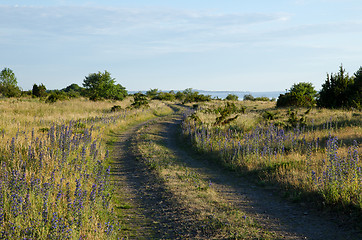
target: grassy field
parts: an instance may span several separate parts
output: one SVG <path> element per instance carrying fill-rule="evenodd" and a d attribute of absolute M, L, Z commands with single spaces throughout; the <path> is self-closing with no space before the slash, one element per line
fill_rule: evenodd
<path fill-rule="evenodd" d="M 107 146 L 107 142 L 111 141 L 108 134 L 114 131 L 118 132 L 130 125 L 141 122 L 159 115 L 170 113 L 171 109 L 163 103 L 154 101 L 148 109 L 126 109 L 131 103 L 130 99 L 119 102 L 104 101 L 100 102 L 94 102 L 84 99 L 78 99 L 50 104 L 42 102 L 37 99 L 25 98 L 21 99 L 4 99 L 0 100 L 0 230 L 0 239 L 115 239 L 122 236 L 122 221 L 114 211 L 113 191 L 109 181 L 109 166 L 110 156 Z M 115 112 L 110 111 L 115 104 L 122 107 Z"/>
<path fill-rule="evenodd" d="M 129 108 L 132 102 L 130 98 L 120 102 L 114 101 L 93 102 L 82 98 L 50 104 L 32 98 L 0 99 L 0 239 L 115 239 L 123 237 L 126 228 L 117 204 L 109 179 L 112 143 L 116 140 L 111 137 L 137 123 L 174 112 L 167 103 L 155 100 L 150 102 L 150 108 Z M 195 149 L 230 168 L 257 177 L 259 184 L 273 184 L 283 190 L 285 196 L 295 201 L 311 199 L 320 205 L 343 209 L 360 215 L 362 207 L 362 191 L 361 154 L 359 150 L 362 141 L 361 112 L 355 111 L 316 109 L 275 109 L 275 102 L 228 102 L 217 100 L 193 106 L 198 109 L 184 120 L 182 125 L 183 135 L 190 139 Z M 193 209 L 211 207 L 216 221 L 209 224 L 210 230 L 216 229 L 221 236 L 242 233 L 247 237 L 272 238 L 269 233 L 264 232 L 242 213 L 221 204 L 207 181 L 200 179 L 189 169 L 184 167 L 164 146 L 162 140 L 151 132 L 160 130 L 144 128 L 143 143 L 138 148 L 150 160 L 150 168 L 158 169 L 161 177 L 169 179 L 170 189 L 177 185 L 183 189 L 183 197 L 194 204 Z M 236 225 L 219 225 L 231 218 Z M 208 216 L 200 215 L 198 221 L 205 222 Z M 110 109 L 115 106 L 119 106 L 115 112 Z M 175 190 L 174 195 L 182 193 Z M 240 231 L 246 227 L 249 231 Z"/>
<path fill-rule="evenodd" d="M 195 149 L 202 153 L 208 154 L 227 167 L 237 170 L 243 173 L 255 175 L 261 184 L 270 183 L 277 185 L 284 193 L 286 197 L 296 201 L 303 199 L 314 199 L 319 205 L 339 208 L 360 214 L 362 209 L 362 189 L 361 154 L 359 150 L 362 140 L 362 113 L 358 111 L 347 110 L 307 109 L 302 108 L 294 109 L 275 109 L 275 102 L 253 102 L 249 101 L 233 102 L 215 101 L 198 105 L 196 111 L 183 121 L 183 134 L 190 139 Z"/>

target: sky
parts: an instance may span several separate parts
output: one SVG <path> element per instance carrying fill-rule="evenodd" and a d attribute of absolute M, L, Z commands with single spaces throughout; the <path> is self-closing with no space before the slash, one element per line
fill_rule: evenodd
<path fill-rule="evenodd" d="M 44 84 L 47 89 L 61 89 L 73 83 L 81 86 L 85 77 L 91 73 L 108 71 L 117 82 L 131 91 L 146 90 L 157 88 L 163 90 L 180 90 L 188 88 L 217 91 L 283 91 L 300 82 L 311 82 L 318 91 L 326 79 L 326 73 L 337 73 L 341 64 L 352 76 L 362 65 L 362 1 L 358 0 L 222 0 L 93 0 L 55 0 L 0 0 L 0 68 L 11 68 L 17 77 L 18 85 L 25 90 L 30 90 L 34 84 Z"/>

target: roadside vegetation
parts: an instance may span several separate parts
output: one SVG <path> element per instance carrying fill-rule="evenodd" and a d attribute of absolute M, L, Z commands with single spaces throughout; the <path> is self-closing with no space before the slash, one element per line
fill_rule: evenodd
<path fill-rule="evenodd" d="M 334 110 L 310 108 L 276 108 L 275 103 L 261 103 L 257 104 L 249 102 L 235 103 L 220 103 L 214 102 L 200 106 L 198 110 L 185 119 L 182 126 L 184 136 L 190 140 L 196 151 L 209 156 L 216 161 L 229 168 L 254 177 L 262 184 L 276 184 L 287 197 L 294 201 L 307 200 L 312 200 L 321 206 L 344 210 L 355 216 L 361 216 L 362 210 L 362 188 L 361 155 L 360 150 L 362 139 L 362 112 L 354 110 Z M 225 113 L 229 114 L 225 117 L 227 124 L 219 122 Z"/>
<path fill-rule="evenodd" d="M 197 152 L 205 154 L 215 161 L 228 168 L 253 177 L 260 185 L 271 184 L 278 187 L 285 197 L 293 201 L 312 201 L 321 207 L 342 211 L 353 220 L 362 217 L 362 174 L 361 170 L 362 116 L 361 110 L 362 102 L 362 67 L 350 77 L 341 66 L 337 74 L 329 74 L 319 93 L 311 83 L 296 83 L 285 94 L 281 94 L 276 102 L 264 97 L 256 98 L 247 94 L 241 102 L 237 96 L 230 94 L 225 100 L 213 99 L 189 88 L 182 91 L 161 91 L 153 88 L 144 93 L 128 94 L 126 89 L 115 81 L 107 71 L 88 74 L 83 81 L 83 85 L 72 84 L 60 90 L 47 90 L 44 84 L 34 83 L 32 90 L 24 91 L 18 86 L 16 76 L 10 68 L 4 68 L 0 74 L 0 239 L 116 239 L 124 236 L 123 230 L 127 228 L 110 182 L 110 170 L 112 143 L 111 133 L 118 133 L 137 123 L 172 113 L 181 104 L 190 109 L 182 124 L 182 134 Z M 214 230 L 223 237 L 270 238 L 269 233 L 262 232 L 251 220 L 228 206 L 222 206 L 207 181 L 199 178 L 164 147 L 164 142 L 145 128 L 144 141 L 138 148 L 147 156 L 149 165 L 165 179 L 170 179 L 170 189 L 179 184 L 189 201 L 195 203 L 196 208 L 208 208 L 212 205 L 213 219 L 202 215 L 198 216 L 207 232 Z M 234 218 L 237 224 L 228 224 L 229 218 Z M 213 199 L 211 205 L 206 205 L 206 199 Z"/>
<path fill-rule="evenodd" d="M 109 132 L 125 129 L 129 125 L 152 118 L 157 114 L 167 113 L 171 111 L 166 105 L 160 102 L 153 102 L 148 109 L 139 109 L 131 108 L 131 98 L 120 102 L 103 101 L 96 104 L 86 99 L 77 99 L 49 104 L 29 97 L 20 99 L 4 99 L 0 101 L 0 140 L 0 239 L 81 239 L 85 238 L 98 239 L 116 239 L 123 236 L 122 231 L 124 227 L 120 213 L 115 211 L 117 204 L 109 178 L 110 169 L 109 164 L 111 160 L 107 143 L 109 139 Z M 110 111 L 115 105 L 119 107 L 118 111 Z"/>
<path fill-rule="evenodd" d="M 155 172 L 159 178 L 163 181 L 182 206 L 184 206 L 191 211 L 191 216 L 183 216 L 184 218 L 191 219 L 194 224 L 194 228 L 198 229 L 199 235 L 193 236 L 196 238 L 225 239 L 275 239 L 273 233 L 267 231 L 260 226 L 252 217 L 226 201 L 214 188 L 213 183 L 206 175 L 202 174 L 194 167 L 188 166 L 187 161 L 188 156 L 184 155 L 182 159 L 170 147 L 164 135 L 160 134 L 165 131 L 165 123 L 148 124 L 138 131 L 138 142 L 137 147 L 141 154 L 143 160 L 148 166 L 150 170 Z"/>

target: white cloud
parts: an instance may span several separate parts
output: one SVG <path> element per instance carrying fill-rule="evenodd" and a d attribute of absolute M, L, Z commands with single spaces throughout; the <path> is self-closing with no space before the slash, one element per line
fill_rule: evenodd
<path fill-rule="evenodd" d="M 70 6 L 66 7 L 19 7 L 0 6 L 0 34 L 7 37 L 2 39 L 1 43 L 12 43 L 26 39 L 34 44 L 38 44 L 45 39 L 61 43 L 87 43 L 107 48 L 113 46 L 131 45 L 152 51 L 164 49 L 160 52 L 198 51 L 206 49 L 235 45 L 244 35 L 249 33 L 252 26 L 279 21 L 284 21 L 289 17 L 285 14 L 263 14 L 259 13 L 239 14 L 229 14 L 210 12 L 202 12 L 172 9 L 140 9 L 81 7 Z"/>

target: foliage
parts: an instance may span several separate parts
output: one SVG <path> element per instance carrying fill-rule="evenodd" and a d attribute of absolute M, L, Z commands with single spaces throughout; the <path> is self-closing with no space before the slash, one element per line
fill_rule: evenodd
<path fill-rule="evenodd" d="M 174 101 L 176 98 L 175 93 L 173 91 L 167 92 L 160 91 L 157 89 L 152 89 L 146 92 L 147 97 L 148 97 L 153 100 L 157 100 Z"/>
<path fill-rule="evenodd" d="M 319 94 L 319 98 L 317 102 L 319 107 L 333 108 L 350 107 L 352 104 L 354 99 L 350 99 L 350 94 L 354 95 L 354 93 L 359 94 L 353 90 L 354 81 L 345 70 L 341 64 L 338 74 L 327 74 L 327 78 L 325 82 L 322 86 L 322 89 Z M 354 96 L 357 98 L 358 100 L 358 96 Z"/>
<path fill-rule="evenodd" d="M 171 92 L 159 92 L 157 96 L 153 99 L 159 100 L 170 101 L 174 101 L 176 99 L 175 95 L 173 91 L 169 91 Z"/>
<path fill-rule="evenodd" d="M 45 97 L 47 95 L 46 91 L 46 87 L 42 84 L 39 85 L 39 86 L 36 84 L 34 84 L 32 90 L 32 95 L 35 97 Z"/>
<path fill-rule="evenodd" d="M 183 97 L 184 95 L 183 103 L 201 102 L 211 101 L 211 97 L 212 96 L 208 95 L 199 94 L 199 92 L 195 91 L 192 90 L 192 88 L 188 88 L 183 91 Z"/>
<path fill-rule="evenodd" d="M 139 92 L 140 93 L 136 93 L 133 95 L 134 101 L 131 105 L 133 108 L 149 108 L 149 102 L 146 96 L 146 95 L 143 94 Z"/>
<path fill-rule="evenodd" d="M 127 239 L 126 234 L 130 234 L 131 227 L 125 226 L 124 212 L 119 208 L 120 203 L 113 191 L 110 168 L 112 158 L 107 143 L 110 137 L 107 133 L 127 127 L 137 121 L 144 121 L 155 116 L 153 111 L 172 112 L 165 104 L 152 105 L 152 110 L 127 110 L 117 113 L 110 113 L 109 109 L 114 103 L 107 100 L 96 104 L 85 99 L 77 99 L 52 105 L 29 98 L 1 99 L 0 104 L 0 220 L 0 239 Z M 124 101 L 116 103 L 125 108 L 129 104 Z"/>
<path fill-rule="evenodd" d="M 150 90 L 146 92 L 147 97 L 150 97 L 148 98 L 153 99 L 158 96 L 160 91 L 157 89 L 150 89 Z"/>
<path fill-rule="evenodd" d="M 51 92 L 46 99 L 45 103 L 54 103 L 60 100 L 67 100 L 68 98 L 67 94 L 63 92 L 58 90 L 53 90 L 55 91 L 51 91 Z"/>
<path fill-rule="evenodd" d="M 293 106 L 306 107 L 311 107 L 315 105 L 316 101 L 317 92 L 314 88 L 312 84 L 313 83 L 309 83 L 301 82 L 302 83 L 295 84 L 290 88 L 289 92 L 280 95 L 277 101 L 277 107 Z"/>
<path fill-rule="evenodd" d="M 360 67 L 358 71 L 354 74 L 354 80 L 353 84 L 350 84 L 348 90 L 347 90 L 349 98 L 349 106 L 352 107 L 359 109 L 362 109 L 362 67 Z"/>
<path fill-rule="evenodd" d="M 254 97 L 250 94 L 246 94 L 245 96 L 244 94 L 243 100 L 246 101 L 274 101 L 272 100 L 271 100 L 267 97 Z"/>
<path fill-rule="evenodd" d="M 90 99 L 95 101 L 103 99 L 122 100 L 127 96 L 127 92 L 124 87 L 119 84 L 115 84 L 115 79 L 111 77 L 109 72 L 105 71 L 104 73 L 99 72 L 90 74 L 84 79 L 83 85 L 86 90 L 86 94 Z"/>
<path fill-rule="evenodd" d="M 221 107 L 217 109 L 217 112 L 221 115 L 217 117 L 215 122 L 214 125 L 215 126 L 225 125 L 230 123 L 238 118 L 239 115 L 238 114 L 232 117 L 231 116 L 232 114 L 239 113 L 245 113 L 245 107 L 243 107 L 240 109 L 238 109 L 236 105 L 233 103 L 226 102 L 228 103 L 222 108 Z"/>
<path fill-rule="evenodd" d="M 8 97 L 17 97 L 21 95 L 21 91 L 19 87 L 17 85 L 17 80 L 14 73 L 11 69 L 7 68 L 4 68 L 0 73 L 0 92 L 3 96 Z"/>
<path fill-rule="evenodd" d="M 237 101 L 238 100 L 238 96 L 234 94 L 228 94 L 226 98 L 226 100 Z"/>
<path fill-rule="evenodd" d="M 277 119 L 278 113 L 279 112 L 264 111 L 262 115 L 264 119 L 269 120 L 273 120 Z"/>
<path fill-rule="evenodd" d="M 249 100 L 250 101 L 254 101 L 254 97 L 250 94 L 246 94 L 245 96 L 244 94 L 243 100 L 245 101 Z"/>
<path fill-rule="evenodd" d="M 275 113 L 265 108 L 264 113 L 265 118 L 270 119 L 267 123 L 260 122 L 247 130 L 244 126 L 250 116 L 256 123 L 260 115 L 255 113 L 261 110 L 252 110 L 241 117 L 231 125 L 221 128 L 219 124 L 213 124 L 212 112 L 201 109 L 193 113 L 192 117 L 185 119 L 182 125 L 184 135 L 188 137 L 196 150 L 201 153 L 206 153 L 211 158 L 232 169 L 240 171 L 268 183 L 275 184 L 286 194 L 296 192 L 300 199 L 314 200 L 321 205 L 326 203 L 331 205 L 341 207 L 349 214 L 351 210 L 360 217 L 362 213 L 362 164 L 360 160 L 361 154 L 359 150 L 360 146 L 361 124 L 360 114 L 356 112 L 337 110 L 316 109 L 310 108 L 302 112 L 284 109 L 279 110 L 278 121 L 274 121 Z M 281 127 L 275 125 L 280 119 L 287 122 Z M 311 113 L 315 119 L 310 120 L 305 117 Z M 222 113 L 216 116 L 221 119 L 220 115 L 227 115 Z M 341 140 L 337 140 L 337 135 L 341 136 Z M 283 119 L 286 114 L 287 120 Z M 293 198 L 293 194 L 289 195 Z"/>
<path fill-rule="evenodd" d="M 85 89 L 74 83 L 61 90 L 63 92 L 67 93 L 67 95 L 71 98 L 77 98 L 75 97 L 85 96 Z"/>
<path fill-rule="evenodd" d="M 122 110 L 122 107 L 119 105 L 115 105 L 111 108 L 111 112 L 117 112 Z"/>

